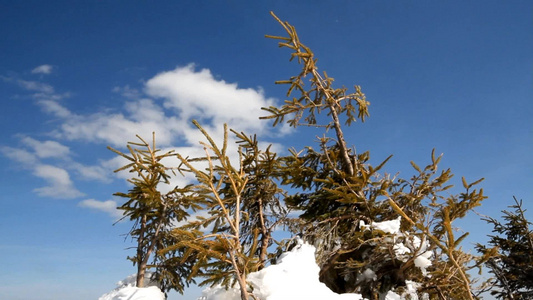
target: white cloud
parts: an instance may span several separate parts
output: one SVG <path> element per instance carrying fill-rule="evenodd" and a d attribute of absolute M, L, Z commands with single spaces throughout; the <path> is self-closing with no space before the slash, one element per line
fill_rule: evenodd
<path fill-rule="evenodd" d="M 108 168 L 113 172 L 118 169 L 126 165 L 129 161 L 123 157 L 118 155 L 117 155 L 112 158 L 104 161 L 103 160 L 102 165 L 104 165 Z M 131 177 L 131 174 L 126 171 L 116 172 L 116 177 L 123 179 L 127 179 Z"/>
<path fill-rule="evenodd" d="M 5 147 L 0 147 L 0 152 L 5 156 L 12 160 L 12 161 L 20 163 L 24 167 L 35 164 L 39 161 L 38 160 L 35 154 L 28 151 L 24 149 L 20 149 L 11 147 L 3 146 Z"/>
<path fill-rule="evenodd" d="M 79 204 L 80 207 L 88 208 L 104 212 L 111 216 L 112 217 L 117 219 L 122 217 L 123 216 L 122 211 L 117 209 L 118 205 L 116 201 L 110 200 L 104 201 L 100 201 L 93 199 L 88 199 L 81 201 Z"/>
<path fill-rule="evenodd" d="M 64 118 L 68 118 L 72 116 L 72 113 L 66 108 L 61 105 L 57 102 L 53 100 L 47 99 L 49 100 L 42 100 L 38 101 L 38 104 L 42 107 L 45 112 L 50 113 L 56 116 L 57 117 Z"/>
<path fill-rule="evenodd" d="M 273 105 L 274 100 L 266 97 L 260 89 L 240 88 L 235 84 L 215 79 L 209 70 L 205 69 L 196 72 L 192 64 L 156 75 L 145 84 L 145 91 L 150 96 L 162 100 L 162 105 L 150 99 L 141 98 L 139 91 L 128 86 L 114 88 L 112 90 L 134 100 L 125 103 L 123 112 L 109 112 L 80 115 L 73 113 L 51 97 L 38 101 L 45 111 L 64 120 L 54 135 L 59 138 L 109 144 L 116 147 L 123 147 L 137 135 L 150 139 L 154 131 L 160 146 L 171 146 L 179 142 L 197 146 L 199 140 L 204 140 L 201 134 L 191 123 L 192 118 L 198 119 L 217 142 L 222 140 L 223 133 L 222 124 L 227 123 L 229 127 L 237 130 L 259 134 L 268 132 L 269 125 L 259 119 L 263 114 L 261 107 Z M 49 96 L 59 96 L 54 93 Z"/>
<path fill-rule="evenodd" d="M 69 167 L 75 171 L 79 175 L 81 179 L 88 180 L 93 180 L 102 182 L 107 183 L 111 182 L 111 177 L 112 171 L 109 167 L 104 167 L 101 165 L 95 165 L 89 166 L 76 162 L 70 162 Z"/>
<path fill-rule="evenodd" d="M 30 91 L 35 91 L 48 94 L 54 93 L 54 88 L 50 85 L 41 82 L 35 81 L 28 81 L 20 79 L 18 79 L 17 82 L 18 85 L 23 88 Z"/>
<path fill-rule="evenodd" d="M 53 66 L 46 64 L 39 66 L 35 68 L 30 72 L 33 74 L 49 74 L 52 72 Z"/>
<path fill-rule="evenodd" d="M 90 114 L 80 114 L 72 111 L 59 102 L 64 98 L 69 97 L 69 93 L 57 94 L 52 86 L 38 81 L 29 81 L 0 76 L 3 81 L 15 83 L 27 90 L 34 92 L 31 96 L 45 112 L 57 118 L 61 124 L 50 134 L 55 140 L 40 141 L 29 137 L 21 138 L 26 149 L 3 147 L 0 151 L 6 156 L 21 163 L 35 175 L 46 180 L 49 185 L 35 190 L 39 195 L 60 198 L 73 198 L 82 195 L 74 186 L 69 173 L 75 174 L 75 179 L 95 180 L 108 183 L 113 170 L 124 165 L 120 157 L 93 165 L 85 165 L 75 161 L 69 148 L 56 140 L 99 143 L 122 149 L 131 141 L 137 142 L 136 134 L 151 142 L 152 132 L 156 133 L 157 148 L 173 148 L 184 156 L 196 157 L 206 155 L 199 141 L 205 141 L 205 136 L 191 124 L 192 118 L 197 119 L 217 143 L 222 146 L 224 123 L 239 131 L 261 134 L 270 133 L 271 127 L 258 119 L 263 114 L 261 107 L 273 105 L 274 99 L 265 97 L 263 90 L 250 88 L 239 88 L 237 84 L 216 79 L 208 69 L 196 70 L 193 64 L 158 74 L 146 82 L 143 90 L 151 99 L 143 98 L 143 92 L 128 85 L 113 88 L 114 92 L 119 93 L 127 99 L 121 111 L 104 110 Z M 173 178 L 168 190 L 177 185 L 182 186 L 192 181 L 191 176 L 183 177 L 179 175 Z M 236 146 L 230 133 L 228 154 L 238 165 Z M 34 69 L 35 73 L 53 71 L 44 65 Z M 132 174 L 121 172 L 116 175 L 121 178 L 129 178 Z M 177 166 L 180 162 L 175 158 L 169 165 Z M 49 160 L 45 164 L 41 161 L 55 159 L 52 164 Z"/>
<path fill-rule="evenodd" d="M 73 183 L 70 178 L 69 173 L 64 169 L 55 166 L 42 164 L 44 165 L 37 165 L 33 171 L 34 175 L 43 179 L 48 182 L 48 185 L 34 190 L 39 196 L 65 199 L 69 199 L 79 197 L 85 195 L 74 187 Z"/>
<path fill-rule="evenodd" d="M 161 73 L 146 82 L 146 93 L 151 96 L 164 99 L 164 107 L 172 109 L 178 113 L 181 119 L 188 119 L 196 118 L 200 121 L 208 121 L 215 124 L 227 123 L 230 127 L 240 131 L 252 130 L 257 133 L 264 131 L 266 124 L 258 119 L 263 114 L 261 107 L 270 106 L 275 101 L 271 98 L 266 98 L 262 90 L 238 88 L 237 84 L 228 83 L 222 80 L 216 80 L 208 69 L 195 70 L 193 64 L 183 67 L 179 67 L 174 70 Z"/>
<path fill-rule="evenodd" d="M 0 147 L 0 153 L 13 161 L 18 163 L 22 168 L 30 170 L 34 176 L 40 177 L 48 182 L 48 186 L 36 189 L 35 192 L 41 196 L 47 196 L 55 198 L 73 198 L 84 195 L 74 187 L 74 183 L 70 178 L 68 171 L 73 171 L 78 179 L 99 181 L 106 183 L 111 181 L 112 170 L 102 162 L 96 165 L 85 165 L 75 161 L 72 159 L 69 147 L 63 145 L 58 142 L 50 140 L 44 141 L 39 141 L 30 137 L 21 137 L 21 142 L 29 149 L 8 147 Z M 43 161 L 53 159 L 54 165 L 44 164 Z"/>
<path fill-rule="evenodd" d="M 69 147 L 63 145 L 55 141 L 50 140 L 42 142 L 34 139 L 30 137 L 23 137 L 22 142 L 33 149 L 36 155 L 40 158 L 49 158 L 53 157 L 58 158 L 62 158 L 66 157 L 70 155 L 70 151 Z"/>
<path fill-rule="evenodd" d="M 134 141 L 137 135 L 147 139 L 151 138 L 152 132 L 156 132 L 157 138 L 160 145 L 169 145 L 174 141 L 176 126 L 180 123 L 174 118 L 168 118 L 161 114 L 157 109 L 153 111 L 149 111 L 139 112 L 139 114 L 150 115 L 148 114 L 160 115 L 161 119 L 132 120 L 122 113 L 110 114 L 99 113 L 88 116 L 77 116 L 64 121 L 61 127 L 58 137 L 65 138 L 71 140 L 82 140 L 92 142 L 101 142 L 115 146 L 124 147 L 128 141 Z"/>
<path fill-rule="evenodd" d="M 124 97 L 130 99 L 137 99 L 141 98 L 141 93 L 138 89 L 132 88 L 128 85 L 126 85 L 123 87 L 115 86 L 112 90 L 113 92 L 118 93 Z"/>

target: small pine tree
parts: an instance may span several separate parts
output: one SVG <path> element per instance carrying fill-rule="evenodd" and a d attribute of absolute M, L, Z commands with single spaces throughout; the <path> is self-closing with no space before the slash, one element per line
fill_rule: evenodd
<path fill-rule="evenodd" d="M 128 181 L 134 186 L 127 193 L 117 192 L 115 196 L 126 198 L 126 202 L 117 208 L 123 210 L 124 218 L 128 218 L 134 223 L 128 235 L 137 241 L 136 256 L 128 258 L 137 266 L 136 287 L 145 287 L 145 275 L 148 268 L 154 268 L 152 280 L 157 280 L 163 290 L 175 289 L 181 292 L 191 281 L 187 280 L 190 267 L 194 261 L 193 257 L 176 264 L 175 257 L 182 254 L 175 252 L 167 252 L 165 256 L 157 252 L 173 243 L 175 239 L 169 232 L 174 223 L 185 220 L 189 215 L 189 211 L 198 209 L 201 199 L 195 198 L 189 187 L 181 188 L 176 187 L 165 193 L 161 193 L 161 184 L 170 184 L 170 174 L 172 170 L 164 166 L 161 160 L 174 156 L 173 150 L 160 155 L 160 150 L 156 148 L 155 133 L 151 145 L 137 135 L 140 142 L 130 142 L 127 146 L 129 154 L 124 153 L 115 149 L 107 147 L 112 151 L 126 159 L 130 162 L 114 172 L 126 170 L 134 174 Z"/>
<path fill-rule="evenodd" d="M 493 287 L 491 294 L 496 296 L 500 299 L 533 299 L 533 230 L 529 228 L 532 223 L 528 221 L 525 215 L 525 211 L 522 207 L 522 200 L 519 201 L 514 197 L 515 204 L 509 206 L 513 211 L 504 210 L 503 213 L 504 224 L 493 218 L 483 219 L 493 226 L 493 232 L 497 235 L 489 235 L 488 247 L 480 244 L 475 247 L 487 258 L 485 264 L 494 276 L 492 283 Z"/>
<path fill-rule="evenodd" d="M 228 287 L 238 283 L 242 300 L 248 300 L 252 294 L 246 280 L 248 274 L 262 269 L 270 257 L 267 249 L 273 242 L 272 234 L 277 225 L 285 218 L 286 212 L 280 201 L 281 191 L 275 182 L 275 178 L 279 163 L 275 153 L 271 152 L 269 147 L 264 151 L 260 150 L 255 136 L 250 137 L 233 131 L 237 138 L 239 161 L 238 167 L 231 162 L 228 152 L 228 128 L 224 125 L 224 137 L 222 148 L 214 142 L 210 136 L 197 122 L 193 122 L 208 141 L 200 143 L 204 146 L 205 156 L 196 158 L 187 158 L 177 154 L 181 164 L 179 171 L 193 173 L 198 181 L 193 188 L 194 192 L 203 198 L 202 207 L 208 216 L 200 217 L 181 228 L 173 229 L 173 234 L 185 237 L 163 251 L 179 249 L 184 253 L 184 260 L 191 254 L 197 259 L 193 269 L 193 275 L 206 278 L 199 285 L 209 285 L 221 284 Z M 204 169 L 196 163 L 208 164 Z"/>

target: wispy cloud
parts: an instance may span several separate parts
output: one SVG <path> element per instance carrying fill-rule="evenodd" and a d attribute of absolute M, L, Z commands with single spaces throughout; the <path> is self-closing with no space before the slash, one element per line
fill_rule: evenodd
<path fill-rule="evenodd" d="M 29 146 L 39 158 L 49 158 L 53 157 L 58 158 L 65 157 L 70 155 L 70 151 L 69 147 L 63 145 L 58 142 L 50 140 L 42 142 L 37 140 L 30 137 L 25 137 L 21 139 L 25 145 Z"/>
<path fill-rule="evenodd" d="M 34 91 L 49 94 L 54 93 L 54 89 L 51 85 L 36 81 L 30 81 L 19 79 L 17 81 L 16 79 L 17 84 L 24 89 L 30 91 Z"/>
<path fill-rule="evenodd" d="M 28 150 L 11 147 L 5 146 L 1 147 L 0 148 L 0 153 L 7 157 L 14 162 L 21 164 L 25 166 L 35 165 L 38 161 L 37 156 L 33 153 L 29 152 Z"/>
<path fill-rule="evenodd" d="M 53 66 L 46 64 L 42 65 L 41 65 L 35 68 L 30 72 L 33 74 L 51 74 L 53 69 Z"/>
<path fill-rule="evenodd" d="M 112 91 L 121 95 L 126 98 L 131 99 L 137 99 L 141 98 L 142 94 L 138 89 L 133 88 L 128 85 L 122 86 L 124 87 L 117 86 L 112 89 Z"/>
<path fill-rule="evenodd" d="M 125 103 L 122 112 L 109 112 L 86 115 L 75 114 L 57 101 L 43 100 L 38 102 L 45 111 L 63 119 L 62 123 L 55 134 L 58 139 L 79 140 L 121 147 L 139 135 L 146 138 L 151 137 L 152 132 L 156 132 L 158 141 L 161 146 L 169 146 L 177 144 L 196 145 L 202 135 L 189 123 L 193 118 L 201 121 L 214 136 L 222 137 L 222 124 L 227 123 L 230 127 L 240 131 L 249 131 L 260 134 L 271 129 L 258 119 L 263 113 L 260 108 L 272 104 L 274 99 L 265 97 L 263 90 L 250 88 L 242 89 L 236 84 L 215 79 L 208 69 L 195 70 L 193 64 L 158 74 L 146 82 L 144 90 L 148 96 L 156 99 L 143 98 L 138 90 L 127 85 L 123 87 L 114 87 L 114 91 L 122 94 L 130 100 Z"/>
<path fill-rule="evenodd" d="M 111 183 L 111 174 L 112 170 L 108 167 L 104 167 L 104 161 L 99 165 L 86 165 L 73 161 L 69 163 L 69 169 L 73 170 L 78 176 L 80 180 L 99 181 L 105 183 Z"/>
<path fill-rule="evenodd" d="M 142 100 L 128 105 L 127 103 L 125 107 L 127 113 L 98 113 L 86 116 L 69 114 L 56 133 L 56 137 L 71 140 L 78 140 L 111 145 L 119 147 L 125 146 L 127 142 L 133 140 L 137 134 L 148 139 L 156 131 L 160 145 L 170 145 L 176 139 L 178 130 L 181 123 L 176 117 L 167 117 L 161 109 L 150 100 Z M 66 115 L 66 110 L 56 106 L 56 110 Z"/>
<path fill-rule="evenodd" d="M 48 185 L 43 187 L 34 189 L 34 190 L 39 196 L 63 199 L 70 199 L 80 197 L 84 195 L 83 193 L 79 191 L 75 188 L 73 183 L 70 178 L 69 173 L 65 170 L 61 168 L 55 166 L 49 165 L 38 165 L 34 168 L 33 173 L 34 175 L 43 179 L 47 181 Z"/>
<path fill-rule="evenodd" d="M 100 201 L 93 199 L 88 199 L 81 201 L 78 205 L 81 207 L 87 208 L 99 211 L 106 213 L 112 217 L 112 218 L 117 219 L 121 218 L 123 216 L 122 211 L 117 209 L 118 205 L 116 201 L 110 200 L 104 201 Z"/>
<path fill-rule="evenodd" d="M 77 175 L 76 179 L 97 181 L 109 183 L 111 179 L 111 170 L 102 165 L 96 165 L 88 166 L 75 161 L 72 158 L 70 148 L 56 141 L 51 140 L 41 141 L 25 136 L 21 136 L 20 139 L 23 147 L 10 147 L 6 146 L 0 147 L 0 153 L 19 165 L 23 169 L 30 170 L 33 175 L 42 179 L 47 182 L 46 186 L 34 190 L 39 196 L 46 197 L 66 199 L 79 197 L 85 194 L 76 189 L 74 183 L 71 178 L 71 171 Z"/>
<path fill-rule="evenodd" d="M 274 104 L 275 99 L 266 97 L 261 89 L 241 88 L 235 83 L 231 83 L 215 78 L 209 69 L 198 70 L 191 64 L 176 69 L 159 73 L 138 87 L 128 85 L 114 87 L 112 91 L 125 97 L 122 109 L 106 109 L 90 114 L 83 114 L 67 107 L 62 100 L 71 97 L 69 93 L 58 94 L 52 86 L 40 81 L 25 80 L 14 77 L 0 77 L 3 81 L 12 83 L 31 93 L 32 97 L 44 112 L 54 117 L 59 124 L 52 132 L 47 133 L 49 140 L 40 140 L 26 136 L 20 137 L 22 147 L 1 147 L 0 151 L 3 155 L 22 165 L 35 176 L 44 180 L 48 185 L 33 190 L 39 195 L 56 198 L 75 198 L 85 195 L 75 187 L 76 180 L 111 181 L 112 170 L 122 166 L 125 161 L 118 157 L 91 165 L 86 165 L 76 161 L 75 156 L 67 145 L 76 141 L 123 148 L 130 141 L 136 141 L 136 134 L 150 141 L 153 132 L 156 132 L 157 145 L 166 149 L 174 149 L 185 156 L 195 157 L 205 154 L 199 142 L 206 140 L 202 135 L 191 123 L 192 118 L 199 120 L 215 141 L 221 142 L 223 135 L 222 125 L 226 123 L 235 130 L 268 135 L 274 130 L 258 119 L 263 113 L 260 108 Z M 80 206 L 96 209 L 114 214 L 116 205 L 113 200 L 101 201 L 87 198 Z M 160 186 L 164 191 L 172 189 L 176 185 L 182 186 L 193 181 L 192 177 L 177 176 L 172 178 L 169 186 Z M 50 65 L 43 65 L 34 69 L 34 74 L 48 74 L 54 70 Z M 121 172 L 115 175 L 120 178 L 130 177 L 131 173 Z M 177 159 L 173 157 L 169 164 L 178 164 Z M 233 151 L 231 155 L 238 157 L 237 151 Z"/>
<path fill-rule="evenodd" d="M 55 100 L 49 99 L 44 99 L 46 100 L 42 100 L 38 101 L 38 105 L 41 106 L 44 111 L 53 115 L 60 118 L 68 118 L 72 116 L 72 113 L 66 108 L 60 104 Z"/>

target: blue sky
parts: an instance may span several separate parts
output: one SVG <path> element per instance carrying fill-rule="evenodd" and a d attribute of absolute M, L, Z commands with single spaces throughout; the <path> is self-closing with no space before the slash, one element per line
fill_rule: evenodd
<path fill-rule="evenodd" d="M 275 41 L 263 38 L 265 34 L 283 35 L 281 27 L 268 15 L 270 10 L 297 27 L 300 39 L 314 51 L 320 68 L 336 79 L 338 86 L 360 85 L 371 103 L 369 120 L 346 129 L 347 141 L 360 152 L 370 150 L 374 164 L 394 153 L 386 171 L 408 177 L 411 173 L 409 160 L 425 166 L 433 149 L 445 155 L 440 168 L 451 168 L 456 175 L 453 182 L 459 186 L 461 175 L 471 182 L 485 176 L 482 186 L 489 197 L 477 212 L 496 217 L 511 203 L 513 194 L 523 199 L 531 217 L 533 193 L 532 185 L 533 79 L 532 1 L 267 1 L 252 4 L 242 1 L 0 1 L 0 100 L 2 104 L 0 152 L 2 190 L 0 216 L 1 237 L 0 248 L 0 299 L 94 299 L 112 289 L 115 282 L 136 271 L 125 258 L 133 253 L 124 237 L 130 224 L 112 225 L 116 217 L 114 192 L 126 190 L 125 175 L 111 173 L 121 163 L 105 146 L 122 147 L 137 134 L 147 137 L 155 130 L 161 146 L 187 153 L 195 152 L 199 135 L 190 125 L 191 118 L 199 118 L 216 136 L 224 122 L 237 129 L 258 134 L 263 141 L 276 144 L 278 150 L 312 144 L 321 131 L 273 129 L 257 118 L 261 113 L 258 107 L 284 101 L 285 89 L 272 83 L 296 74 L 298 67 L 288 61 L 288 51 L 278 49 Z M 483 241 L 490 229 L 474 214 L 459 225 L 473 233 L 470 242 Z M 194 292 L 184 299 L 194 300 Z"/>

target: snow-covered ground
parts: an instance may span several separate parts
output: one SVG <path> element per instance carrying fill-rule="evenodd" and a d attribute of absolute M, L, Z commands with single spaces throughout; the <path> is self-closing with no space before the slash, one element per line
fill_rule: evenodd
<path fill-rule="evenodd" d="M 254 294 L 258 299 L 267 300 L 306 299 L 351 300 L 357 300 L 364 299 L 358 294 L 336 294 L 319 281 L 318 277 L 319 269 L 315 261 L 315 247 L 300 241 L 298 245 L 291 251 L 283 254 L 280 258 L 278 264 L 269 266 L 258 272 L 249 274 L 248 281 L 254 288 Z M 98 300 L 165 300 L 164 294 L 155 286 L 140 288 L 135 288 L 135 276 L 133 275 L 118 283 L 116 289 L 102 296 Z M 240 300 L 240 295 L 238 287 L 226 290 L 224 287 L 206 288 L 198 299 L 205 300 Z"/>
<path fill-rule="evenodd" d="M 324 284 L 319 281 L 319 269 L 315 260 L 315 247 L 299 240 L 298 245 L 289 252 L 284 253 L 275 265 L 271 265 L 260 271 L 249 274 L 247 280 L 254 288 L 253 293 L 259 300 L 297 300 L 302 299 L 319 300 L 363 300 L 364 298 L 359 294 L 352 293 L 348 294 L 337 294 L 333 292 Z M 164 300 L 166 296 L 155 286 L 144 288 L 135 288 L 135 275 L 133 275 L 118 283 L 116 289 L 102 296 L 98 300 Z M 238 287 L 226 290 L 222 287 L 206 288 L 197 300 L 240 300 L 240 295 Z M 399 232 L 400 218 L 395 220 L 372 224 L 367 226 L 392 234 L 395 238 L 403 235 Z M 413 282 L 407 282 L 407 293 L 399 295 L 390 290 L 386 296 L 386 300 L 419 299 L 416 292 L 417 284 Z M 398 254 L 410 252 L 412 247 L 407 247 L 398 241 Z M 419 266 L 424 272 L 429 263 L 424 252 L 417 254 L 425 259 Z M 420 244 L 420 240 L 414 242 Z M 373 274 L 367 274 L 370 278 Z M 368 269 L 368 273 L 373 272 Z"/>

